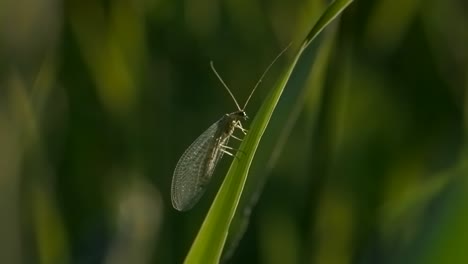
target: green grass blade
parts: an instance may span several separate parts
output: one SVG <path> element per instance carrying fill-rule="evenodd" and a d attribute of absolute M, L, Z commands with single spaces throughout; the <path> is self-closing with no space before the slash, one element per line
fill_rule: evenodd
<path fill-rule="evenodd" d="M 282 76 L 280 80 L 267 97 L 261 107 L 252 123 L 250 130 L 240 147 L 240 151 L 246 155 L 240 155 L 240 159 L 234 159 L 228 172 L 189 252 L 184 263 L 218 263 L 220 259 L 226 240 L 229 228 L 241 196 L 253 158 L 260 141 L 284 89 L 297 63 L 303 52 L 319 33 L 341 13 L 353 0 L 337 0 L 330 5 L 309 33 L 292 62 Z"/>
<path fill-rule="evenodd" d="M 257 151 L 256 157 L 251 166 L 250 173 L 256 177 L 249 177 L 246 182 L 244 187 L 242 196 L 237 207 L 235 215 L 232 221 L 223 254 L 222 259 L 229 259 L 235 251 L 244 234 L 248 227 L 251 213 L 256 205 L 266 182 L 277 162 L 282 155 L 284 148 L 291 134 L 293 128 L 298 121 L 300 115 L 303 111 L 307 113 L 309 122 L 307 124 L 310 130 L 308 134 L 309 139 L 304 138 L 305 145 L 313 136 L 312 127 L 315 126 L 315 120 L 318 114 L 321 103 L 322 94 L 322 90 L 324 86 L 325 73 L 327 69 L 334 45 L 337 31 L 336 24 L 332 24 L 315 39 L 303 54 L 296 66 L 285 89 L 286 90 L 288 99 L 279 101 L 276 107 L 275 112 L 288 114 L 277 115 L 273 115 L 269 123 L 269 127 L 265 132 Z"/>

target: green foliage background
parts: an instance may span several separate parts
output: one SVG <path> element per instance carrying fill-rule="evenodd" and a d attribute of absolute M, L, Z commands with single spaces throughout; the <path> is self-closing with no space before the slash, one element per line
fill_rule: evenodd
<path fill-rule="evenodd" d="M 0 259 L 4 263 L 181 263 L 187 254 L 230 163 L 229 156 L 221 162 L 207 191 L 197 206 L 187 213 L 176 212 L 170 205 L 170 183 L 174 167 L 183 150 L 205 129 L 223 114 L 234 111 L 236 107 L 209 69 L 209 61 L 214 60 L 218 70 L 239 100 L 243 102 L 263 70 L 280 51 L 292 41 L 292 48 L 271 71 L 246 110 L 252 118 L 328 2 L 319 0 L 291 1 L 204 0 L 168 1 L 163 0 L 111 1 L 26 1 L 2 0 L 0 6 Z M 258 205 L 239 212 L 250 214 L 250 225 L 236 221 L 229 235 L 244 234 L 241 239 L 228 238 L 228 245 L 236 244 L 227 263 L 468 263 L 465 247 L 468 242 L 468 192 L 466 150 L 468 67 L 468 6 L 463 0 L 387 0 L 373 1 L 354 1 L 326 33 L 312 60 L 303 59 L 285 89 L 255 158 L 249 179 L 259 182 L 246 185 L 246 197 L 258 197 Z M 262 191 L 247 186 L 263 186 Z"/>

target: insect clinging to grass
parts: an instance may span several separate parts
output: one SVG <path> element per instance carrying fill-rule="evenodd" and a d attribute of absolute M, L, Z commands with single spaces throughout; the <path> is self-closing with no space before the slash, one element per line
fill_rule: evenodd
<path fill-rule="evenodd" d="M 237 111 L 225 114 L 200 135 L 186 150 L 180 158 L 175 168 L 172 180 L 171 194 L 172 204 L 174 208 L 180 211 L 186 211 L 192 208 L 198 201 L 204 192 L 208 183 L 211 179 L 216 166 L 221 158 L 225 154 L 235 157 L 234 148 L 228 146 L 229 139 L 232 138 L 241 141 L 243 140 L 233 135 L 234 131 L 238 129 L 246 136 L 247 130 L 243 128 L 241 121 L 248 119 L 245 109 L 249 102 L 253 94 L 269 70 L 282 54 L 287 50 L 289 46 L 279 53 L 262 74 L 242 107 L 239 104 L 230 90 L 216 70 L 212 61 L 210 65 L 214 73 L 232 98 L 237 107 Z"/>

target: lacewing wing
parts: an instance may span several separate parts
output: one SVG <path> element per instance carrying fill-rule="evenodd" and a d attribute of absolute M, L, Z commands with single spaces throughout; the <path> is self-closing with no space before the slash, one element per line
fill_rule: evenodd
<path fill-rule="evenodd" d="M 213 62 L 210 63 L 212 70 L 226 89 L 236 104 L 238 111 L 233 112 L 225 115 L 212 125 L 193 142 L 182 155 L 175 168 L 172 180 L 171 191 L 171 198 L 173 207 L 177 210 L 182 211 L 186 211 L 190 209 L 198 202 L 205 190 L 212 176 L 217 164 L 222 157 L 224 153 L 234 156 L 229 150 L 235 150 L 227 145 L 230 138 L 240 139 L 232 135 L 236 128 L 241 130 L 245 135 L 247 131 L 242 127 L 241 120 L 247 120 L 247 115 L 244 111 L 251 97 L 266 74 L 271 67 L 284 52 L 289 48 L 290 44 L 282 51 L 277 56 L 270 64 L 263 73 L 252 90 L 243 107 L 241 108 L 237 101 L 214 67 Z"/>
<path fill-rule="evenodd" d="M 198 201 L 204 192 L 208 183 L 212 176 L 215 168 L 224 153 L 231 155 L 226 149 L 230 149 L 227 144 L 235 129 L 238 128 L 243 129 L 240 123 L 240 119 L 246 119 L 247 117 L 244 111 L 236 111 L 225 115 L 212 125 L 193 142 L 182 155 L 177 164 L 174 172 L 172 184 L 172 204 L 174 208 L 180 211 L 185 211 L 191 209 Z"/>

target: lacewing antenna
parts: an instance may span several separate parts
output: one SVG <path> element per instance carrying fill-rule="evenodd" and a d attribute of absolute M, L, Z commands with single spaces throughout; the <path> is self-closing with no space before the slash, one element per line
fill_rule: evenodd
<path fill-rule="evenodd" d="M 274 59 L 265 70 L 257 82 L 249 96 L 246 101 L 242 110 L 246 110 L 245 109 L 253 94 L 263 79 L 270 69 L 274 64 L 286 51 L 291 45 L 293 43 L 289 43 L 287 47 L 282 50 Z"/>
<path fill-rule="evenodd" d="M 280 52 L 268 66 L 262 74 L 261 76 L 252 90 L 247 99 L 243 107 L 241 108 L 234 96 L 233 94 L 220 75 L 215 68 L 214 65 L 213 61 L 210 61 L 210 66 L 214 73 L 225 88 L 227 90 L 231 97 L 234 101 L 239 111 L 244 111 L 250 100 L 252 96 L 260 84 L 263 80 L 263 79 L 271 68 L 275 63 L 287 50 L 291 45 L 293 43 L 290 43 L 289 45 Z"/>

